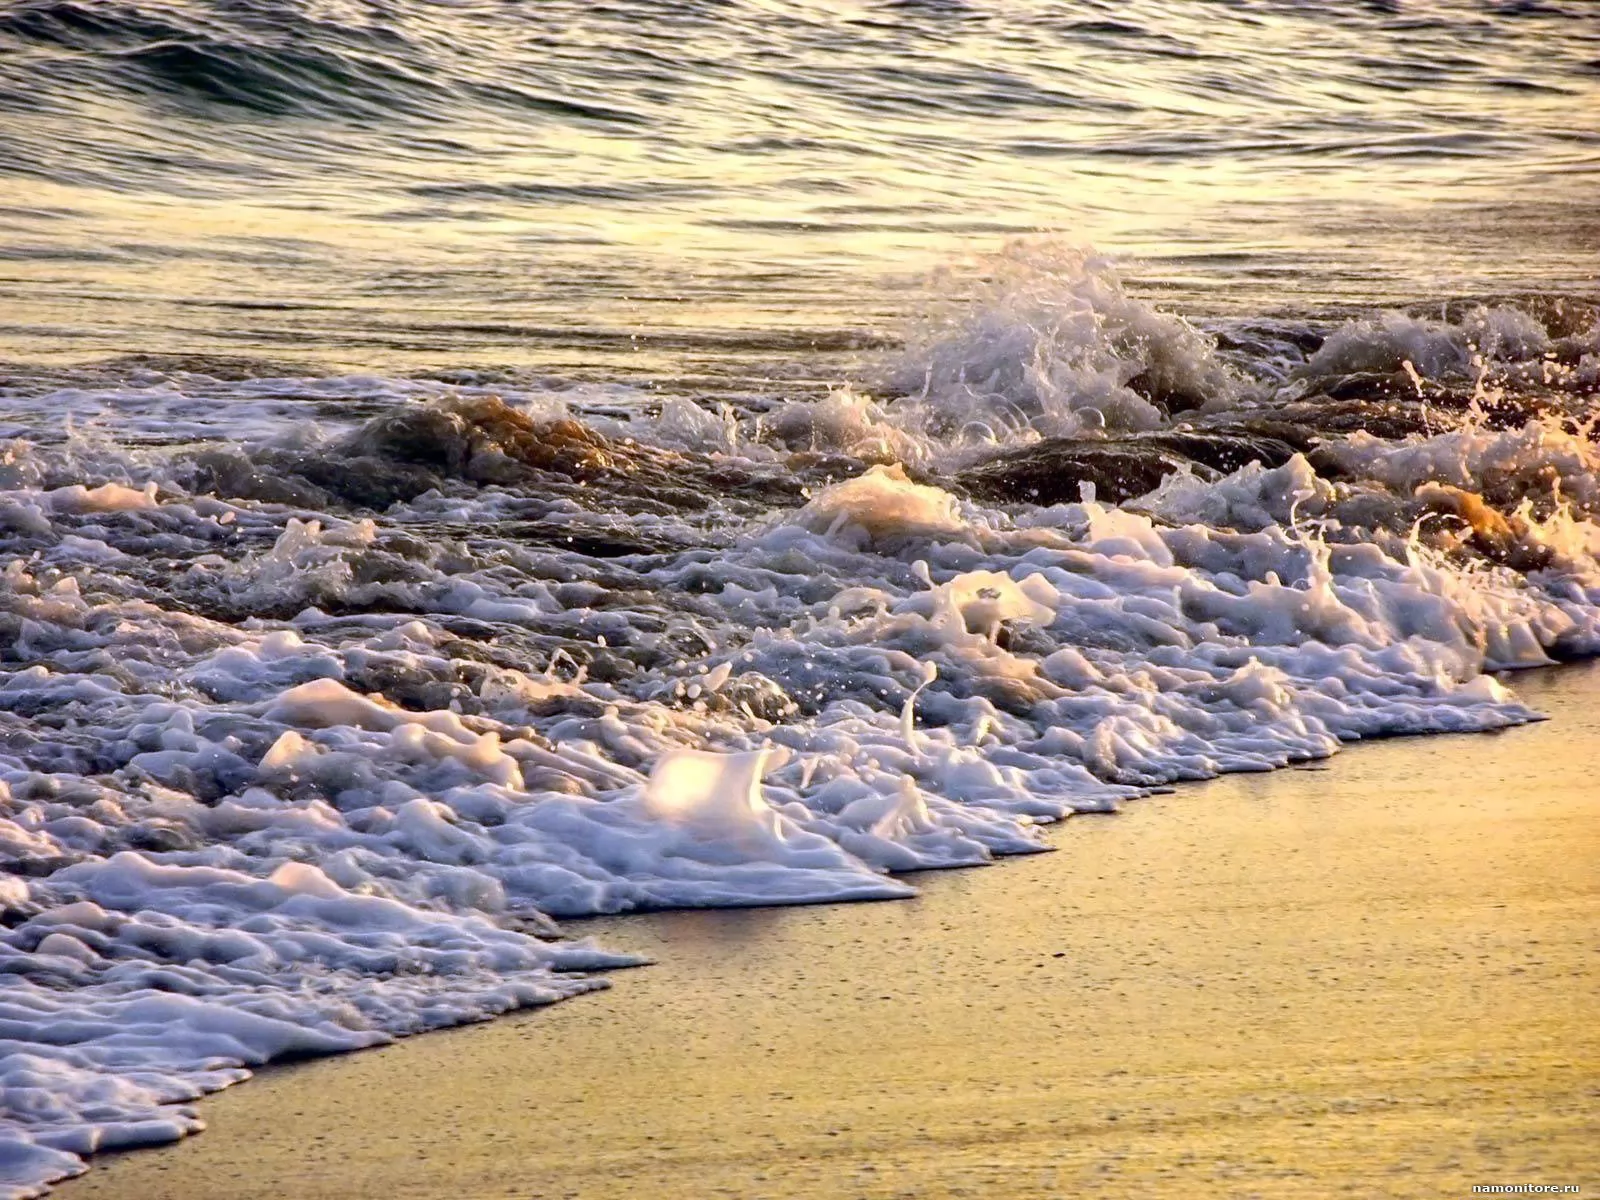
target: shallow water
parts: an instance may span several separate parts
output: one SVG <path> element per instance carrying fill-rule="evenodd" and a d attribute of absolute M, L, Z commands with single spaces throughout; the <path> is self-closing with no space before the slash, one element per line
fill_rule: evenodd
<path fill-rule="evenodd" d="M 165 1141 L 200 1127 L 187 1101 L 279 1056 L 348 1049 L 575 994 L 625 958 L 561 939 L 551 919 L 653 908 L 902 898 L 915 892 L 898 874 L 1044 849 L 1038 826 L 1180 782 L 1322 758 L 1355 738 L 1502 727 L 1534 719 L 1504 672 L 1600 653 L 1600 340 L 1592 193 L 1600 36 L 1586 6 L 1377 5 L 1336 16 L 1300 5 L 801 8 L 218 3 L 19 3 L 0 14 L 0 186 L 8 212 L 0 424 L 0 968 L 1 1180 L 18 1196 L 101 1148 Z"/>
<path fill-rule="evenodd" d="M 1589 1091 L 1600 1039 L 1591 1018 L 1600 793 L 1563 763 L 1600 749 L 1600 672 L 1581 665 L 1519 676 L 1519 689 L 1552 720 L 1492 736 L 1407 740 L 1356 748 L 1332 764 L 1262 776 L 1234 776 L 1060 830 L 1060 852 L 982 872 L 923 874 L 916 904 L 664 913 L 574 924 L 657 960 L 649 969 L 618 976 L 616 993 L 362 1055 L 281 1069 L 204 1105 L 211 1132 L 177 1149 L 112 1158 L 62 1194 L 77 1200 L 158 1200 L 224 1184 L 240 1200 L 398 1195 L 414 1200 L 505 1194 L 608 1198 L 621 1189 L 673 1199 L 718 1195 L 781 1198 L 1119 1195 L 1325 1198 L 1331 1183 L 1360 1195 L 1415 1200 L 1470 1191 L 1474 1179 L 1581 1177 L 1596 1131 Z"/>

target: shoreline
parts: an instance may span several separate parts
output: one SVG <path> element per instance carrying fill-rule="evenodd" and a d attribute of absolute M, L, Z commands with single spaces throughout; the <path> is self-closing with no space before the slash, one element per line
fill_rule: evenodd
<path fill-rule="evenodd" d="M 1592 942 L 1600 901 L 1600 789 L 1581 771 L 1600 754 L 1600 663 L 1517 676 L 1512 685 L 1551 720 L 1496 733 L 1397 739 L 1350 746 L 1330 761 L 1261 775 L 1235 775 L 1137 802 L 1115 819 L 1070 820 L 1053 837 L 1056 853 L 1009 859 L 988 870 L 918 874 L 919 898 L 894 904 L 672 912 L 567 922 L 566 930 L 656 959 L 656 966 L 614 974 L 609 991 L 368 1052 L 261 1070 L 252 1082 L 200 1102 L 211 1131 L 170 1147 L 105 1156 L 56 1192 L 67 1200 L 224 1196 L 427 1200 L 486 1196 L 1047 1196 L 1089 1191 L 1196 1196 L 1469 1195 L 1474 1184 L 1591 1184 L 1599 1131 L 1600 1025 Z"/>

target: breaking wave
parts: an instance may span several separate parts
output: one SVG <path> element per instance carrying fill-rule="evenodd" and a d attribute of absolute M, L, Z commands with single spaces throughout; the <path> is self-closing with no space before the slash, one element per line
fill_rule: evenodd
<path fill-rule="evenodd" d="M 1536 719 L 1496 673 L 1600 652 L 1600 455 L 1594 442 L 1600 337 L 1594 306 L 1567 297 L 1513 297 L 1319 323 L 1273 318 L 1197 326 L 1132 299 L 1092 254 L 1018 246 L 1002 256 L 975 302 L 929 319 L 854 384 L 821 398 L 712 405 L 610 385 L 348 377 L 238 378 L 115 364 L 9 378 L 4 399 L 13 438 L 0 458 L 0 969 L 1 1168 L 6 1195 L 29 1195 L 98 1149 L 171 1140 L 201 1125 L 188 1102 L 279 1056 L 345 1050 L 571 995 L 630 960 L 560 937 L 552 918 L 653 908 L 893 899 L 915 891 L 896 874 L 1048 849 L 1041 827 L 1187 780 L 1326 757 L 1354 738 L 1491 729 Z"/>

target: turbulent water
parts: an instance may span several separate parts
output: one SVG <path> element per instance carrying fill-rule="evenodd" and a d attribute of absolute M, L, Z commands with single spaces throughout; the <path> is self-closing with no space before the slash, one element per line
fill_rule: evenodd
<path fill-rule="evenodd" d="M 0 1196 L 30 1196 L 99 1149 L 172 1140 L 202 1125 L 188 1102 L 277 1057 L 351 1049 L 586 991 L 627 960 L 559 935 L 555 918 L 668 906 L 815 902 L 913 895 L 898 873 L 1045 849 L 1041 826 L 1188 780 L 1324 757 L 1354 738 L 1500 727 L 1532 719 L 1503 672 L 1600 652 L 1600 192 L 1600 22 L 1591 3 L 1234 3 L 512 4 L 410 0 L 23 1 L 0 6 L 0 918 Z"/>

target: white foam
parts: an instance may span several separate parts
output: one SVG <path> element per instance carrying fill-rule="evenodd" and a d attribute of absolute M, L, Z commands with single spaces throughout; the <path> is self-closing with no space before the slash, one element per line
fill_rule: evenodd
<path fill-rule="evenodd" d="M 898 406 L 915 414 L 921 430 L 947 441 L 987 444 L 1011 441 L 1024 434 L 1079 435 L 1103 429 L 1134 430 L 1158 428 L 1170 408 L 1224 407 L 1236 397 L 1240 385 L 1218 361 L 1211 341 L 1187 323 L 1128 296 L 1111 262 L 1085 249 L 1048 241 L 1018 240 L 984 265 L 988 281 L 977 300 L 913 332 L 902 358 L 891 372 L 891 387 L 916 401 Z"/>
<path fill-rule="evenodd" d="M 794 525 L 815 532 L 850 538 L 863 542 L 890 541 L 941 536 L 963 538 L 968 528 L 955 497 L 939 489 L 912 482 L 901 465 L 873 466 L 862 475 L 833 486 L 807 504 L 792 520 Z"/>
<path fill-rule="evenodd" d="M 247 1068 L 290 1054 L 320 1054 L 371 1046 L 401 1034 L 483 1018 L 526 1004 L 547 1003 L 597 985 L 563 973 L 625 963 L 585 945 L 553 946 L 476 917 L 431 913 L 380 896 L 353 894 L 311 863 L 283 861 L 265 879 L 225 867 L 163 865 L 142 854 L 124 851 L 64 868 L 33 888 L 35 914 L 0 936 L 0 959 L 11 981 L 0 996 L 0 1088 L 6 1120 L 0 1127 L 0 1163 L 7 1195 L 29 1195 L 39 1182 L 78 1171 L 78 1156 L 106 1149 L 164 1142 L 204 1127 L 189 1101 L 249 1076 Z"/>
<path fill-rule="evenodd" d="M 11 641 L 0 675 L 0 855 L 17 873 L 0 877 L 0 1090 L 0 1194 L 20 1195 L 70 1171 L 95 1147 L 171 1139 L 200 1127 L 190 1101 L 280 1054 L 336 1051 L 574 994 L 620 959 L 556 940 L 552 917 L 678 905 L 747 905 L 904 897 L 914 889 L 888 872 L 965 865 L 1042 849 L 1040 826 L 1079 812 L 1108 811 L 1156 786 L 1324 756 L 1362 736 L 1495 728 L 1534 717 L 1489 671 L 1600 651 L 1596 460 L 1585 438 L 1544 425 L 1494 431 L 1479 426 L 1386 444 L 1359 434 L 1318 448 L 1342 478 L 1320 479 L 1306 457 L 1209 481 L 1179 474 L 1137 501 L 990 509 L 883 463 L 816 490 L 803 507 L 755 515 L 710 498 L 705 513 L 638 513 L 596 486 L 579 506 L 494 487 L 432 490 L 372 518 L 193 492 L 192 450 L 95 445 L 15 446 L 0 469 L 0 625 Z M 1124 410 L 1098 401 L 1151 370 L 1220 397 L 1237 386 L 1189 337 L 1093 271 L 1068 283 L 1047 344 L 1062 357 L 1004 402 L 1032 412 L 982 437 L 1022 444 L 1051 425 Z M 816 438 L 864 443 L 931 472 L 978 443 L 967 417 L 1000 411 L 1006 378 L 962 393 L 997 326 L 980 314 L 931 346 L 929 389 L 890 403 L 838 396 L 809 413 Z M 1511 514 L 1539 565 L 1520 574 L 1392 521 L 1443 488 L 1541 501 Z M 774 462 L 759 421 L 671 408 L 634 432 L 682 448 L 708 439 L 721 465 Z M 532 507 L 547 527 L 624 524 L 692 550 L 602 560 L 519 534 Z M 327 385 L 313 394 L 414 395 L 371 381 Z M 1495 327 L 1507 355 L 1538 346 L 1508 318 Z M 1396 353 L 1427 349 L 1398 327 Z M 1046 301 L 1041 283 L 1005 312 Z"/>

